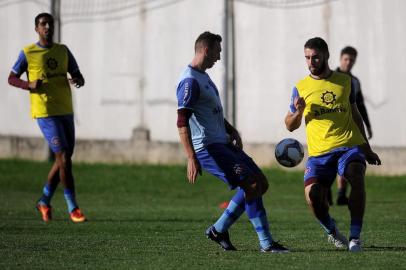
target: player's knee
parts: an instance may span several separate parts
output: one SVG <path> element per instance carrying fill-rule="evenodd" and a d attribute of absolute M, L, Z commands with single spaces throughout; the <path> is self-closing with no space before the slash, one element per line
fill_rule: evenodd
<path fill-rule="evenodd" d="M 366 169 L 364 164 L 356 162 L 352 162 L 354 163 L 350 163 L 346 169 L 346 172 L 345 177 L 350 184 L 352 188 L 362 188 L 364 187 L 365 169 Z"/>
<path fill-rule="evenodd" d="M 264 175 L 261 182 L 261 188 L 260 192 L 262 196 L 264 194 L 268 191 L 269 187 L 269 184 L 267 179 Z"/>
<path fill-rule="evenodd" d="M 308 194 L 308 199 L 312 205 L 317 204 L 322 204 L 324 200 L 324 192 L 323 187 L 319 184 L 314 184 L 309 187 Z"/>
<path fill-rule="evenodd" d="M 55 161 L 61 169 L 66 169 L 70 164 L 70 158 L 65 151 L 60 151 L 62 152 L 55 153 Z"/>

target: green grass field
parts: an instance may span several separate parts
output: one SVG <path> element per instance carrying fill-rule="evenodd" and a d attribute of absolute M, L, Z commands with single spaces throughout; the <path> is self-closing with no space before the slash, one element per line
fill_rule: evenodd
<path fill-rule="evenodd" d="M 406 177 L 367 177 L 367 210 L 363 229 L 364 252 L 357 254 L 337 250 L 327 242 L 322 230 L 305 205 L 301 172 L 286 172 L 272 169 L 264 171 L 270 180 L 270 189 L 264 200 L 274 237 L 292 250 L 290 254 L 265 254 L 258 252 L 257 236 L 245 215 L 232 228 L 230 232 L 233 242 L 240 251 L 227 253 L 205 238 L 204 231 L 221 213 L 218 205 L 233 195 L 222 182 L 206 174 L 193 185 L 187 184 L 184 167 L 74 164 L 78 202 L 90 221 L 83 224 L 74 224 L 69 221 L 61 187 L 56 193 L 53 200 L 54 220 L 49 224 L 43 224 L 34 208 L 35 202 L 39 198 L 50 164 L 25 161 L 0 160 L 0 269 L 245 269 L 406 269 Z M 349 217 L 347 208 L 334 206 L 331 211 L 342 231 L 348 233 Z"/>

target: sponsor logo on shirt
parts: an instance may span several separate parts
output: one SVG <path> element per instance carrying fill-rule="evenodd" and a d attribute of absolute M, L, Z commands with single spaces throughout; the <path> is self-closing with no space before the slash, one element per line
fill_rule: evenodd
<path fill-rule="evenodd" d="M 332 91 L 328 91 L 328 90 L 324 92 L 321 96 L 322 101 L 327 105 L 333 104 L 336 100 L 336 96 Z"/>
<path fill-rule="evenodd" d="M 51 57 L 52 58 L 48 58 L 46 62 L 47 65 L 49 69 L 54 70 L 57 68 L 58 64 L 59 63 L 55 60 L 57 59 L 55 59 Z"/>

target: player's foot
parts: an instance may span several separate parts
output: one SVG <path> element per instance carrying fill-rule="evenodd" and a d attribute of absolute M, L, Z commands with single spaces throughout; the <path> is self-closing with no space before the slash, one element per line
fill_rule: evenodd
<path fill-rule="evenodd" d="M 345 236 L 340 233 L 336 227 L 335 230 L 332 234 L 328 234 L 328 242 L 332 243 L 338 248 L 343 248 L 347 249 L 348 247 L 348 241 Z"/>
<path fill-rule="evenodd" d="M 208 239 L 210 239 L 215 242 L 219 244 L 224 250 L 229 251 L 233 251 L 237 249 L 232 245 L 232 244 L 230 240 L 228 231 L 227 231 L 223 233 L 217 232 L 214 226 L 210 226 L 206 231 L 205 233 Z"/>
<path fill-rule="evenodd" d="M 348 203 L 349 199 L 344 195 L 339 196 L 341 195 L 339 195 L 337 198 L 337 205 L 348 205 Z"/>
<path fill-rule="evenodd" d="M 44 222 L 50 222 L 48 221 L 52 220 L 52 207 L 50 205 L 40 204 L 42 203 L 37 203 L 36 208 L 40 213 Z"/>
<path fill-rule="evenodd" d="M 362 248 L 361 250 L 361 240 L 359 239 L 352 239 L 349 243 L 349 251 L 352 252 L 361 252 Z"/>
<path fill-rule="evenodd" d="M 79 208 L 75 208 L 70 214 L 70 217 L 73 222 L 78 223 L 84 222 L 86 221 L 86 217 L 83 214 Z"/>
<path fill-rule="evenodd" d="M 289 249 L 286 248 L 277 242 L 273 241 L 272 245 L 267 248 L 261 248 L 260 251 L 263 252 L 280 253 L 286 253 L 290 252 Z"/>

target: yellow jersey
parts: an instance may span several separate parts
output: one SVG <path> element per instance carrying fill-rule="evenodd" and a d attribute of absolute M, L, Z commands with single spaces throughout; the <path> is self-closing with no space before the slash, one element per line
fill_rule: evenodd
<path fill-rule="evenodd" d="M 73 114 L 72 97 L 71 90 L 67 76 L 68 68 L 68 49 L 63 45 L 55 43 L 49 48 L 44 48 L 35 43 L 28 46 L 23 49 L 27 62 L 27 71 L 28 81 L 42 80 L 42 85 L 34 92 L 30 92 L 31 110 L 31 114 L 33 118 L 38 118 L 57 115 Z"/>
<path fill-rule="evenodd" d="M 334 149 L 341 147 L 349 147 L 364 144 L 365 140 L 353 118 L 351 104 L 356 102 L 352 96 L 351 77 L 342 73 L 332 71 L 331 75 L 324 79 L 315 79 L 310 76 L 306 77 L 297 83 L 293 91 L 290 109 L 294 113 L 296 110 L 293 104 L 294 100 L 297 96 L 304 98 L 306 104 L 304 112 L 304 116 L 306 127 L 306 133 L 309 156 L 318 156 L 329 152 Z"/>

